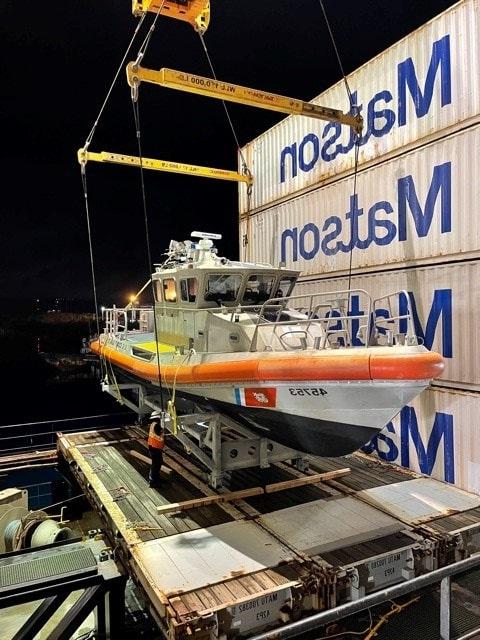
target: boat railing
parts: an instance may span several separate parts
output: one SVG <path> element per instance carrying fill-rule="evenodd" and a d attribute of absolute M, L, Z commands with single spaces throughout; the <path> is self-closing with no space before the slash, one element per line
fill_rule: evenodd
<path fill-rule="evenodd" d="M 131 332 L 140 333 L 145 333 L 153 331 L 154 316 L 153 315 L 154 311 L 152 307 L 140 307 L 136 306 L 121 308 L 114 306 L 111 308 L 102 308 L 103 317 L 105 322 L 104 334 L 113 334 L 125 337 Z"/>
<path fill-rule="evenodd" d="M 386 336 L 385 340 L 387 345 L 400 344 L 414 345 L 419 344 L 419 338 L 417 337 L 413 315 L 413 308 L 412 299 L 410 293 L 405 290 L 399 290 L 373 300 L 373 311 L 375 315 L 375 319 L 376 341 L 378 341 L 378 334 L 382 334 Z M 394 311 L 398 307 L 398 313 Z"/>
<path fill-rule="evenodd" d="M 372 303 L 369 294 L 360 289 L 321 293 L 303 294 L 277 298 L 272 298 L 264 302 L 260 307 L 256 307 L 258 314 L 249 351 L 258 351 L 259 336 L 263 333 L 268 343 L 266 349 L 270 347 L 274 339 L 278 338 L 280 345 L 287 350 L 312 348 L 319 349 L 345 347 L 353 346 L 357 340 L 363 340 L 368 346 L 371 333 Z M 365 310 L 355 314 L 349 310 L 352 295 L 362 295 L 365 300 Z M 307 317 L 301 318 L 294 316 L 282 320 L 282 315 L 287 315 L 287 304 L 290 312 L 294 310 L 300 312 Z M 288 342 L 292 337 L 296 342 Z"/>

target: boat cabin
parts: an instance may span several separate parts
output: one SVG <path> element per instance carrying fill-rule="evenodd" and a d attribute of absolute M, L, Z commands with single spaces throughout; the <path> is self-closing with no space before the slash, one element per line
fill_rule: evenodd
<path fill-rule="evenodd" d="M 270 268 L 260 268 L 256 265 L 248 266 L 239 264 L 238 268 L 231 265 L 226 268 L 211 271 L 203 269 L 180 269 L 170 273 L 155 274 L 154 279 L 156 283 L 156 304 L 168 308 L 172 306 L 182 307 L 186 305 L 190 308 L 205 309 L 219 307 L 251 306 L 260 305 L 272 298 L 281 298 L 290 296 L 298 276 L 297 273 Z"/>
<path fill-rule="evenodd" d="M 289 297 L 295 285 L 299 272 L 264 264 L 255 264 L 231 261 L 217 256 L 212 240 L 203 234 L 199 243 L 187 241 L 181 243 L 173 242 L 170 247 L 169 259 L 157 269 L 152 276 L 154 284 L 156 321 L 159 341 L 178 347 L 187 347 L 202 351 L 212 348 L 212 341 L 219 342 L 219 331 L 230 334 L 230 328 L 224 323 L 234 321 L 238 324 L 251 324 L 265 302 L 272 299 Z M 243 343 L 239 335 L 237 340 L 227 336 L 228 350 L 232 350 L 232 344 Z M 227 346 L 222 344 L 217 344 L 220 350 Z"/>

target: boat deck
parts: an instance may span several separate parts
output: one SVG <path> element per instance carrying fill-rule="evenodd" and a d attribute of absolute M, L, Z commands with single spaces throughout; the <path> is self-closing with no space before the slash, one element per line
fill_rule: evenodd
<path fill-rule="evenodd" d="M 229 486 L 215 491 L 206 484 L 204 470 L 171 439 L 167 439 L 165 481 L 159 490 L 148 488 L 149 461 L 144 429 L 134 426 L 128 428 L 58 435 L 58 448 L 89 500 L 105 522 L 106 530 L 129 572 L 143 588 L 159 621 L 172 638 L 213 628 L 218 635 L 252 632 L 290 620 L 294 616 L 335 606 L 352 596 L 352 571 L 364 567 L 369 578 L 360 588 L 359 595 L 405 579 L 407 564 L 411 575 L 456 561 L 451 544 L 448 557 L 438 540 L 467 532 L 466 544 L 473 553 L 480 528 L 480 498 L 439 482 L 356 455 L 338 459 L 314 459 L 309 474 L 351 467 L 350 473 L 334 480 L 229 502 L 199 506 L 182 511 L 159 513 L 157 507 L 305 476 L 286 463 L 278 463 L 265 470 L 250 469 L 233 472 Z M 422 544 L 431 550 L 428 567 L 423 560 Z M 378 571 L 385 563 L 395 570 Z"/>

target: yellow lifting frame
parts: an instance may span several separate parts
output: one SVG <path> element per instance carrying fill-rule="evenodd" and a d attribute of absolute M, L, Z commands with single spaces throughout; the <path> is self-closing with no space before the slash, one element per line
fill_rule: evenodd
<path fill-rule="evenodd" d="M 162 15 L 188 22 L 196 30 L 203 34 L 207 30 L 210 20 L 210 0 L 185 0 L 181 2 L 177 2 L 173 0 L 132 0 L 132 11 L 134 15 L 139 16 L 147 12 L 159 13 Z"/>
<path fill-rule="evenodd" d="M 337 122 L 350 126 L 360 135 L 363 127 L 363 118 L 359 115 L 344 114 L 341 110 L 334 109 L 287 97 L 213 79 L 175 70 L 164 68 L 157 71 L 141 67 L 132 61 L 127 66 L 127 77 L 130 87 L 137 87 L 142 81 L 170 88 L 228 101 L 294 115 L 300 115 L 333 122 Z"/>
<path fill-rule="evenodd" d="M 139 157 L 107 152 L 91 152 L 82 147 L 77 153 L 78 161 L 82 166 L 89 161 L 105 163 L 109 163 L 139 167 L 141 166 L 146 169 L 182 174 L 200 177 L 247 183 L 249 186 L 252 182 L 251 175 L 246 175 L 233 171 L 180 163 L 147 158 L 140 159 Z"/>

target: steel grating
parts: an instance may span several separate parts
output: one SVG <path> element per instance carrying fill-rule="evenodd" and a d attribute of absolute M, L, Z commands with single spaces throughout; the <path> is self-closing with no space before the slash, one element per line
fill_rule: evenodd
<path fill-rule="evenodd" d="M 59 577 L 79 572 L 83 570 L 96 570 L 97 566 L 95 557 L 90 549 L 86 548 L 82 548 L 67 552 L 52 554 L 35 557 L 30 557 L 24 561 L 20 561 L 17 557 L 14 562 L 6 563 L 0 565 L 0 590 L 34 582 L 44 581 L 50 578 Z"/>
<path fill-rule="evenodd" d="M 334 567 L 338 567 L 347 565 L 366 560 L 373 557 L 413 545 L 416 542 L 410 537 L 400 532 L 359 544 L 332 550 L 332 551 L 321 554 L 322 559 Z"/>
<path fill-rule="evenodd" d="M 476 508 L 467 511 L 439 518 L 429 524 L 429 527 L 441 533 L 450 533 L 467 527 L 478 526 L 480 519 L 480 508 Z"/>
<path fill-rule="evenodd" d="M 438 589 L 433 589 L 422 594 L 420 600 L 391 617 L 388 622 L 377 631 L 375 637 L 379 640 L 392 640 L 408 638 L 412 640 L 438 640 L 440 636 L 439 623 L 440 619 L 439 596 Z M 452 638 L 456 638 L 479 627 L 480 619 L 464 606 L 461 601 L 456 599 L 452 590 L 451 615 L 451 630 Z M 389 611 L 390 607 L 386 602 L 382 607 L 373 610 L 374 620 L 378 619 L 379 612 Z M 407 601 L 416 594 L 411 594 L 396 601 L 400 603 Z"/>

